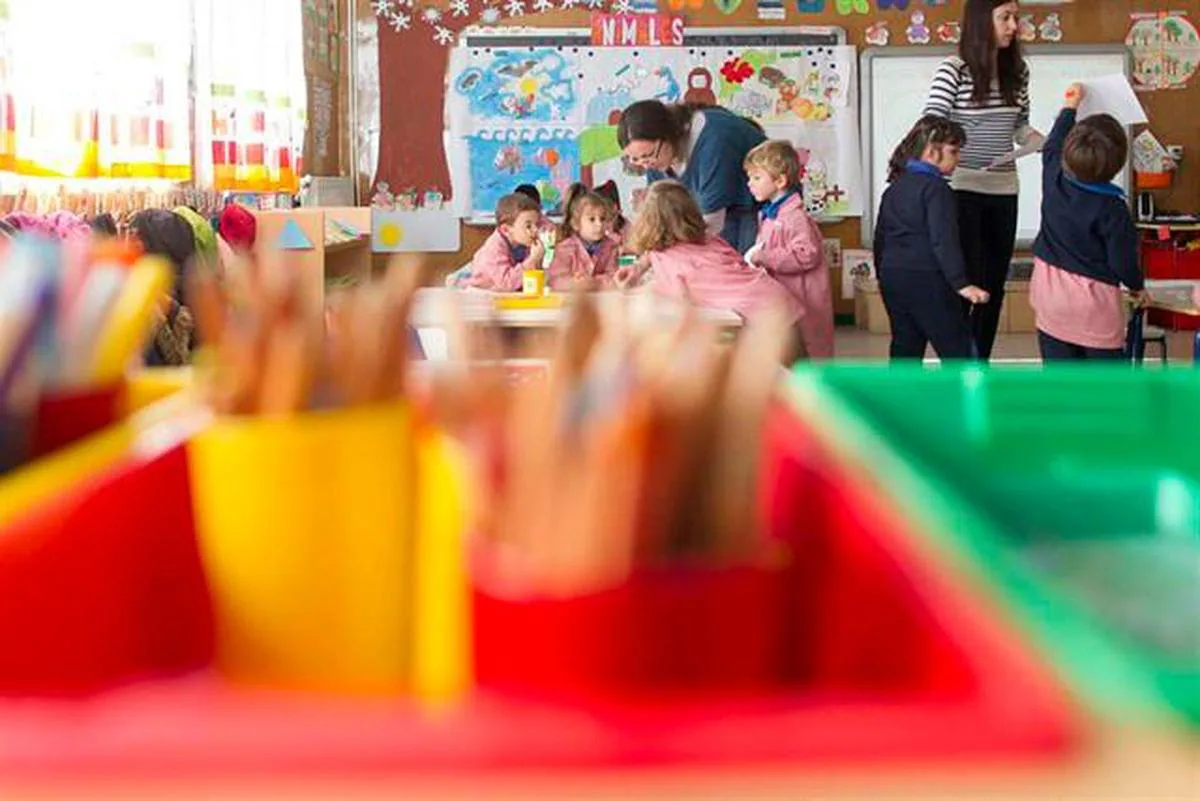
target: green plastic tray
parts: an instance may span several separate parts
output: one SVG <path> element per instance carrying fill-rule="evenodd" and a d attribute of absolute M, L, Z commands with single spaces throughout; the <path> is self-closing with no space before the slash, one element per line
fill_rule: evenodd
<path fill-rule="evenodd" d="M 990 370 L 975 365 L 932 369 L 860 365 L 797 368 L 791 393 L 802 413 L 821 418 L 834 446 L 853 453 L 872 476 L 922 523 L 930 536 L 996 589 L 1067 674 L 1097 702 L 1126 709 L 1166 704 L 1200 725 L 1200 374 L 1189 371 L 1137 371 L 1126 368 L 1060 368 L 1052 371 Z"/>

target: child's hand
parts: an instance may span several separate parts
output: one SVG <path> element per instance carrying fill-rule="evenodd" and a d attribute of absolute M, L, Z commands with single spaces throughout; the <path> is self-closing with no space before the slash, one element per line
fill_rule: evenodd
<path fill-rule="evenodd" d="M 1078 109 L 1085 95 L 1085 90 L 1082 84 L 1078 83 L 1073 83 L 1067 88 L 1065 96 L 1064 102 L 1065 108 Z"/>
<path fill-rule="evenodd" d="M 1129 292 L 1129 298 L 1134 308 L 1146 308 L 1150 302 L 1150 295 L 1144 290 L 1139 290 Z"/>
<path fill-rule="evenodd" d="M 747 251 L 744 257 L 745 260 L 749 265 L 757 267 L 762 267 L 761 254 L 762 248 L 756 244 Z"/>
<path fill-rule="evenodd" d="M 613 277 L 613 281 L 617 288 L 622 289 L 628 288 L 634 281 L 636 269 L 632 266 L 626 265 L 618 268 Z"/>
<path fill-rule="evenodd" d="M 545 247 L 539 237 L 530 248 L 529 253 L 529 260 L 536 265 L 540 265 L 544 259 L 546 251 Z"/>
<path fill-rule="evenodd" d="M 958 291 L 958 294 L 974 305 L 986 304 L 990 298 L 989 293 L 981 288 L 973 285 L 968 285 Z"/>

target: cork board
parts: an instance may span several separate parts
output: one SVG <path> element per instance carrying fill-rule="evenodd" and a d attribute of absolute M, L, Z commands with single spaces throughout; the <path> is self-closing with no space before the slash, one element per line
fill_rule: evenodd
<path fill-rule="evenodd" d="M 449 178 L 442 152 L 443 95 L 448 49 L 434 42 L 431 28 L 415 18 L 409 31 L 395 32 L 384 23 L 377 28 L 378 92 L 378 157 L 373 175 L 359 174 L 360 185 L 370 186 L 382 179 L 394 187 L 431 188 L 449 192 Z M 783 20 L 759 21 L 757 12 L 759 0 L 746 0 L 730 14 L 723 14 L 715 4 L 706 0 L 701 8 L 683 11 L 690 27 L 834 25 L 847 29 L 847 42 L 866 47 L 866 30 L 879 21 L 888 22 L 892 44 L 907 44 L 904 34 L 914 10 L 922 11 L 931 30 L 959 18 L 963 2 L 954 0 L 939 8 L 911 2 L 906 10 L 874 8 L 868 15 L 839 15 L 832 0 L 821 13 L 798 13 L 795 0 L 785 3 Z M 1200 80 L 1197 76 L 1185 89 L 1141 94 L 1153 130 L 1163 143 L 1183 145 L 1186 157 L 1171 189 L 1158 193 L 1158 206 L 1186 211 L 1200 210 L 1200 129 L 1193 110 L 1200 106 Z M 1130 25 L 1130 13 L 1170 9 L 1186 10 L 1200 24 L 1200 0 L 1091 0 L 1056 7 L 1030 6 L 1023 10 L 1040 21 L 1049 12 L 1060 14 L 1065 44 L 1122 43 Z M 590 21 L 585 10 L 557 11 L 521 17 L 518 22 L 529 27 L 585 27 Z M 437 265 L 450 270 L 466 261 L 488 231 L 466 226 L 461 253 L 437 257 Z M 860 220 L 851 219 L 823 227 L 827 237 L 840 239 L 844 248 L 860 247 Z M 371 25 L 376 20 L 370 0 L 356 0 L 360 24 Z M 477 21 L 479 2 L 472 0 L 472 14 L 460 20 L 447 16 L 446 23 L 455 30 Z M 838 299 L 838 312 L 852 312 L 852 305 Z"/>

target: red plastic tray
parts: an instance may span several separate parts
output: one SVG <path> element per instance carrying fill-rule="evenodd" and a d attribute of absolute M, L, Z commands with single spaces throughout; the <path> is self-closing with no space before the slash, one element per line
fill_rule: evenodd
<path fill-rule="evenodd" d="M 594 693 L 589 686 L 512 688 L 507 694 L 484 690 L 456 709 L 428 715 L 401 701 L 304 697 L 234 688 L 205 673 L 163 681 L 139 681 L 80 700 L 0 699 L 0 771 L 7 776 L 117 776 L 122 777 L 310 774 L 526 768 L 642 766 L 687 763 L 736 765 L 769 761 L 942 760 L 973 756 L 1054 754 L 1073 743 L 1074 719 L 1060 686 L 1009 625 L 928 555 L 916 553 L 901 521 L 853 471 L 829 458 L 798 420 L 781 413 L 772 421 L 763 490 L 774 532 L 799 548 L 787 602 L 802 610 L 781 646 L 790 652 L 790 689 L 713 696 L 705 686 L 659 697 Z M 202 609 L 208 601 L 201 583 L 174 580 L 180 541 L 171 538 L 173 558 L 142 557 L 130 551 L 95 564 L 95 592 L 129 581 L 172 591 L 96 611 L 112 628 L 129 613 L 137 631 L 117 655 L 99 660 L 110 666 L 88 678 L 131 678 L 196 660 L 211 643 Z M 56 556 L 29 563 L 23 581 L 61 588 L 64 599 L 76 593 L 66 579 L 88 578 L 77 544 L 95 537 L 93 526 L 82 520 L 45 529 L 43 546 Z M 36 613 L 13 629 L 14 607 L 4 607 L 0 622 L 4 650 L 85 634 L 92 623 L 72 599 L 72 614 L 52 616 L 53 637 L 37 630 Z M 104 654 L 108 636 L 92 632 L 84 646 L 56 653 L 87 662 L 92 647 Z M 134 518 L 141 537 L 162 535 L 148 520 Z M 123 504 L 108 504 L 113 514 L 134 505 L 129 495 Z M 620 638 L 608 656 L 629 644 L 644 641 Z"/>

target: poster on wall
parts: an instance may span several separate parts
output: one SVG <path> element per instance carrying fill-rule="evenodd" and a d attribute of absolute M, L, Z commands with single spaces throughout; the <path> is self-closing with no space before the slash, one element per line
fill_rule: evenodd
<path fill-rule="evenodd" d="M 591 44 L 591 30 L 486 31 L 486 44 L 468 33 L 451 53 L 447 83 L 445 143 L 452 181 L 454 209 L 465 217 L 485 222 L 499 197 L 525 182 L 539 187 L 547 213 L 557 213 L 568 184 L 578 179 L 597 185 L 613 179 L 620 192 L 622 211 L 630 217 L 645 186 L 645 178 L 623 161 L 615 136 L 622 109 L 639 100 L 654 99 L 667 103 L 719 104 L 759 123 L 770 136 L 794 142 L 805 161 L 804 195 L 814 213 L 828 218 L 861 215 L 862 198 L 854 47 L 839 44 L 838 29 L 706 29 L 702 35 L 686 34 L 683 47 L 600 47 Z"/>
<path fill-rule="evenodd" d="M 1185 88 L 1200 66 L 1200 38 L 1194 25 L 1183 12 L 1158 12 L 1132 15 L 1132 24 L 1125 40 L 1133 59 L 1133 76 L 1135 89 L 1142 91 Z"/>

